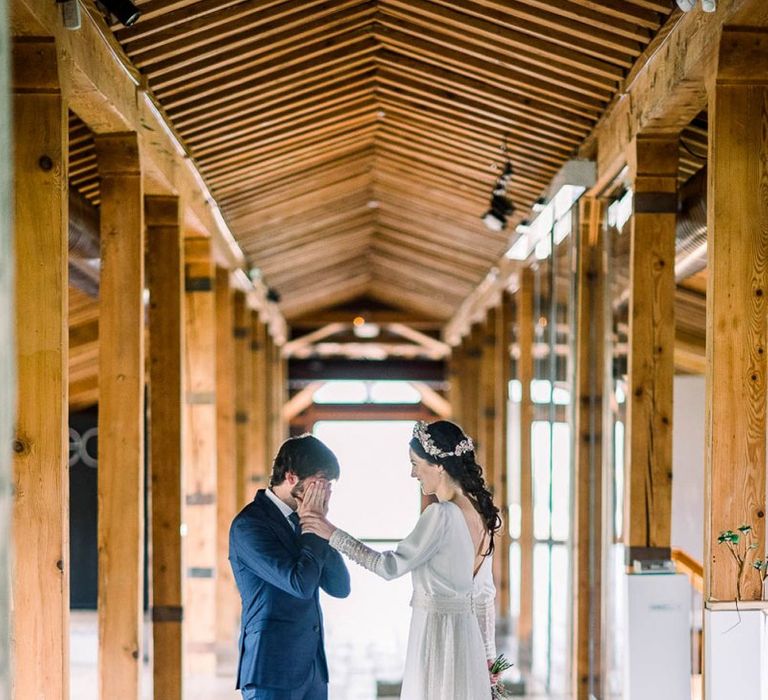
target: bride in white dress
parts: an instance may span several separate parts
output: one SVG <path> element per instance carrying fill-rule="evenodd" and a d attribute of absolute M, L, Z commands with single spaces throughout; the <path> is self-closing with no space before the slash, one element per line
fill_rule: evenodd
<path fill-rule="evenodd" d="M 492 556 L 495 532 L 501 527 L 501 520 L 476 462 L 472 440 L 456 425 L 445 420 L 430 424 L 417 422 L 410 445 L 412 476 L 418 479 L 425 494 L 437 496 L 438 501 L 425 509 L 412 532 L 392 551 L 378 552 L 331 524 L 322 513 L 322 504 L 327 498 L 327 485 L 313 485 L 306 495 L 302 515 L 302 530 L 328 539 L 331 546 L 362 566 L 389 581 L 411 571 L 413 581 L 412 616 L 401 696 L 401 700 L 488 700 L 491 696 L 490 664 L 495 658 L 495 589 L 492 576 Z"/>

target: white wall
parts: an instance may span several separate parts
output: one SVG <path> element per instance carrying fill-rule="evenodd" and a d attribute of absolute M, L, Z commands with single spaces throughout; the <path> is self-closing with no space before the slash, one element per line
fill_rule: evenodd
<path fill-rule="evenodd" d="M 672 546 L 683 549 L 699 562 L 703 562 L 704 503 L 705 398 L 705 380 L 703 376 L 677 376 L 674 381 L 673 450 Z"/>
<path fill-rule="evenodd" d="M 15 401 L 13 370 L 15 359 L 15 348 L 12 338 L 14 316 L 12 298 L 13 262 L 11 244 L 11 186 L 12 164 L 10 150 L 10 103 L 8 79 L 8 58 L 7 5 L 6 0 L 0 0 L 0 700 L 8 700 L 10 696 L 9 631 L 10 590 L 9 581 L 9 558 L 11 498 L 10 484 L 11 474 L 11 443 L 13 427 L 13 408 Z"/>

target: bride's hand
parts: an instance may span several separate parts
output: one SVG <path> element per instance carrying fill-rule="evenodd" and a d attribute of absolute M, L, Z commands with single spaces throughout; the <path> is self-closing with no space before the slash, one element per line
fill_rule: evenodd
<path fill-rule="evenodd" d="M 301 514 L 301 529 L 302 533 L 312 533 L 324 539 L 329 540 L 337 528 L 328 521 L 325 516 L 315 512 L 309 511 Z"/>

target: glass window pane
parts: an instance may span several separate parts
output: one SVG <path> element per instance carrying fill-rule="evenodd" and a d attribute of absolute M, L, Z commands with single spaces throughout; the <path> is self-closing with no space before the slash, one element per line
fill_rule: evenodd
<path fill-rule="evenodd" d="M 421 500 L 418 482 L 410 476 L 411 468 L 408 457 L 408 448 L 413 426 L 413 421 L 320 421 L 315 424 L 314 434 L 332 449 L 338 457 L 341 467 L 341 479 L 334 485 L 329 515 L 333 523 L 361 539 L 402 539 L 412 530 L 419 516 Z"/>
<path fill-rule="evenodd" d="M 404 381 L 377 381 L 371 384 L 370 391 L 370 400 L 374 403 L 383 403 L 418 404 L 421 400 L 421 394 L 410 382 Z"/>
<path fill-rule="evenodd" d="M 534 538 L 539 539 L 548 539 L 550 535 L 550 428 L 549 422 L 537 421 L 533 423 L 531 436 L 532 442 L 534 508 Z"/>
<path fill-rule="evenodd" d="M 570 426 L 566 423 L 554 423 L 554 443 L 552 473 L 552 538 L 558 540 L 567 540 L 570 532 L 570 504 L 571 458 Z"/>
<path fill-rule="evenodd" d="M 315 403 L 322 404 L 345 404 L 366 403 L 368 394 L 366 382 L 350 380 L 340 380 L 336 381 L 328 381 L 315 392 L 313 399 Z"/>

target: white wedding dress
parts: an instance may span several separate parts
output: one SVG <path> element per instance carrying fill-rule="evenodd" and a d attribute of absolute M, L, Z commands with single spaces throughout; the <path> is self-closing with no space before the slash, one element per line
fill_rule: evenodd
<path fill-rule="evenodd" d="M 495 589 L 493 581 L 491 556 L 486 557 L 475 575 L 473 571 L 476 554 L 470 531 L 461 509 L 451 501 L 429 505 L 422 514 L 414 530 L 392 551 L 381 553 L 371 549 L 345 532 L 337 530 L 330 539 L 331 546 L 366 568 L 387 580 L 412 572 L 413 586 L 412 615 L 402 689 L 401 700 L 490 700 L 491 690 L 487 660 L 495 658 Z"/>

